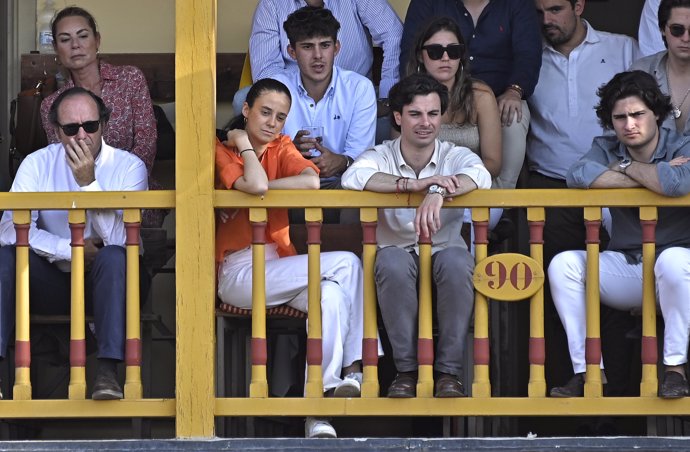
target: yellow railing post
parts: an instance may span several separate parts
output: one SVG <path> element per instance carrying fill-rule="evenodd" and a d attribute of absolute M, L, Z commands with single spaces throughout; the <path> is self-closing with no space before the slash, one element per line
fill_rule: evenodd
<path fill-rule="evenodd" d="M 305 220 L 307 229 L 308 261 L 308 321 L 307 356 L 307 378 L 305 390 L 305 396 L 311 398 L 319 398 L 323 396 L 322 358 L 323 360 L 322 345 L 321 290 L 320 253 L 320 245 L 321 241 L 320 234 L 322 218 L 322 210 L 318 208 L 306 208 L 305 213 Z"/>
<path fill-rule="evenodd" d="M 546 397 L 545 367 L 544 310 L 543 286 L 530 299 L 530 339 L 529 350 L 530 372 L 528 387 L 528 397 Z M 526 212 L 530 230 L 530 255 L 543 269 L 543 230 L 545 219 L 545 208 L 531 208 Z"/>
<path fill-rule="evenodd" d="M 252 324 L 251 351 L 251 368 L 250 397 L 264 398 L 268 397 L 268 388 L 266 367 L 267 362 L 266 324 L 265 236 L 267 221 L 267 209 L 253 208 L 250 212 L 249 217 L 252 228 Z"/>
<path fill-rule="evenodd" d="M 640 387 L 640 397 L 656 397 L 658 388 L 657 367 L 658 354 L 656 324 L 656 295 L 654 269 L 655 259 L 655 229 L 657 221 L 657 207 L 640 207 L 640 220 L 642 225 L 643 273 L 642 334 L 641 358 L 642 362 L 642 375 Z"/>
<path fill-rule="evenodd" d="M 584 216 L 586 227 L 586 255 L 587 259 L 586 272 L 586 377 L 584 392 L 586 397 L 602 397 L 602 383 L 600 367 L 601 357 L 600 322 L 600 297 L 599 274 L 599 233 L 601 222 L 601 207 L 584 207 Z"/>
<path fill-rule="evenodd" d="M 419 246 L 419 265 L 418 270 L 419 278 L 418 301 L 419 305 L 418 312 L 418 370 L 417 397 L 426 398 L 433 397 L 434 382 L 433 377 L 433 365 L 434 357 L 432 323 L 432 241 L 429 235 L 420 234 L 418 242 Z"/>
<path fill-rule="evenodd" d="M 85 370 L 86 358 L 85 335 L 85 313 L 84 280 L 85 271 L 84 252 L 84 234 L 86 213 L 83 209 L 68 211 L 68 218 L 71 231 L 71 307 L 70 330 L 70 378 L 68 394 L 70 399 L 82 400 L 86 398 L 86 387 Z"/>
<path fill-rule="evenodd" d="M 214 380 L 215 345 L 214 334 L 214 290 L 215 284 L 214 257 L 214 207 L 213 203 L 216 81 L 216 38 L 217 0 L 176 0 L 175 74 L 176 126 L 176 148 L 182 150 L 176 157 L 176 320 L 176 434 L 177 438 L 208 437 L 214 436 L 214 409 L 215 405 Z"/>
<path fill-rule="evenodd" d="M 377 247 L 376 238 L 376 230 L 378 215 L 378 210 L 374 208 L 361 208 L 360 215 L 363 231 L 363 250 L 362 254 L 364 283 L 364 307 L 363 314 L 364 318 L 363 353 L 363 380 L 361 392 L 362 397 L 374 398 L 379 396 L 378 367 L 378 342 L 376 285 L 374 274 Z"/>
<path fill-rule="evenodd" d="M 123 212 L 126 234 L 126 349 L 125 354 L 126 374 L 124 390 L 124 399 L 140 399 L 144 396 L 141 378 L 141 340 L 140 303 L 140 279 L 139 257 L 141 209 L 128 209 Z"/>
<path fill-rule="evenodd" d="M 13 217 L 16 233 L 16 303 L 15 382 L 13 388 L 13 400 L 30 400 L 32 396 L 32 390 L 30 378 L 30 363 L 31 359 L 30 342 L 30 321 L 29 274 L 29 241 L 30 211 L 20 211 L 14 210 Z"/>
<path fill-rule="evenodd" d="M 475 290 L 474 323 L 474 381 L 472 385 L 472 397 L 491 397 L 491 385 L 489 375 L 489 309 L 487 297 Z M 475 262 L 480 262 L 488 256 L 488 232 L 489 208 L 472 208 L 472 220 L 474 224 L 475 238 Z"/>

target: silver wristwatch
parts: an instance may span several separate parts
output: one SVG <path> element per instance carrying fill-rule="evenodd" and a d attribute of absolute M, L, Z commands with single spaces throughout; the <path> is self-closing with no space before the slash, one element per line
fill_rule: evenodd
<path fill-rule="evenodd" d="M 627 168 L 631 165 L 632 161 L 629 157 L 627 157 L 625 158 L 619 162 L 619 169 L 623 174 L 627 174 L 626 173 Z"/>
<path fill-rule="evenodd" d="M 428 194 L 439 194 L 443 197 L 445 197 L 446 193 L 446 189 L 444 187 L 434 184 L 428 188 Z"/>

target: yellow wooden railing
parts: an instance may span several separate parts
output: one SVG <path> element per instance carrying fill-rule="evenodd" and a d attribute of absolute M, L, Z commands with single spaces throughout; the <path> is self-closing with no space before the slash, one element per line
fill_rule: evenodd
<path fill-rule="evenodd" d="M 74 366 L 69 400 L 31 400 L 28 371 L 19 369 L 14 400 L 0 401 L 0 418 L 174 417 L 177 438 L 212 438 L 216 416 L 303 415 L 351 416 L 426 415 L 472 416 L 595 415 L 690 415 L 690 398 L 672 401 L 656 398 L 656 363 L 645 356 L 640 398 L 602 398 L 598 369 L 588 365 L 587 396 L 579 399 L 547 399 L 543 368 L 543 303 L 541 289 L 530 296 L 530 378 L 527 397 L 492 397 L 487 360 L 481 357 L 488 353 L 489 335 L 487 295 L 477 291 L 475 310 L 475 349 L 482 349 L 474 371 L 473 396 L 466 399 L 433 399 L 427 390 L 431 379 L 425 373 L 419 397 L 412 399 L 380 399 L 376 366 L 366 364 L 362 399 L 320 398 L 319 365 L 309 371 L 312 398 L 266 398 L 261 369 L 257 368 L 255 391 L 245 398 L 216 398 L 215 389 L 214 287 L 214 208 L 252 207 L 252 219 L 260 219 L 269 207 L 306 207 L 308 220 L 318 219 L 321 207 L 361 207 L 361 221 L 370 231 L 379 207 L 406 207 L 420 202 L 420 197 L 347 192 L 273 191 L 261 199 L 235 191 L 214 191 L 215 59 L 216 47 L 216 0 L 176 0 L 176 190 L 141 193 L 112 193 L 0 194 L 0 210 L 15 210 L 18 223 L 26 223 L 29 209 L 68 209 L 77 225 L 85 210 L 95 208 L 127 208 L 127 221 L 136 223 L 137 208 L 175 208 L 176 222 L 176 382 L 174 399 L 142 399 L 139 369 L 127 368 L 126 399 L 118 401 L 83 401 L 83 382 L 81 366 Z M 477 191 L 455 200 L 449 207 L 474 206 L 473 217 L 480 225 L 488 220 L 488 206 L 528 207 L 528 217 L 537 231 L 544 219 L 544 208 L 570 206 L 586 208 L 587 220 L 597 221 L 600 206 L 642 206 L 641 217 L 646 220 L 655 219 L 655 206 L 689 206 L 690 197 L 671 199 L 638 190 L 547 190 Z M 376 244 L 369 241 L 363 245 L 363 264 L 366 272 L 364 337 L 372 339 L 376 334 L 373 271 Z M 655 339 L 655 315 L 651 267 L 654 244 L 645 244 L 645 298 L 643 312 L 643 336 Z M 21 295 L 17 336 L 20 341 L 28 339 L 28 295 Z M 536 264 L 542 263 L 542 248 L 536 233 L 529 248 Z M 588 314 L 588 334 L 598 338 L 598 320 L 591 309 Z M 318 338 L 318 317 L 312 312 L 319 304 L 311 300 L 311 338 Z M 476 253 L 478 262 L 485 262 L 486 248 L 480 233 Z M 128 318 L 128 338 L 136 339 L 136 314 Z M 81 328 L 73 324 L 72 338 L 79 342 L 82 336 Z M 28 294 L 25 276 L 21 275 L 19 293 Z M 134 288 L 128 285 L 129 303 L 136 307 Z M 429 313 L 427 295 L 423 295 L 422 309 Z M 18 253 L 18 261 L 24 269 L 25 253 Z M 266 326 L 255 321 L 257 335 Z M 81 311 L 75 308 L 73 317 L 80 321 Z M 589 248 L 592 259 L 598 248 L 594 245 Z M 317 256 L 318 246 L 310 247 L 310 252 Z M 588 305 L 596 305 L 593 292 Z M 313 300 L 319 290 L 311 290 L 310 296 Z M 81 294 L 74 295 L 77 307 Z M 423 337 L 430 333 L 421 329 Z M 133 247 L 128 256 L 136 253 Z"/>
<path fill-rule="evenodd" d="M 431 394 L 432 377 L 421 378 L 418 397 L 404 400 L 380 398 L 375 358 L 366 360 L 363 393 L 360 399 L 321 398 L 321 367 L 315 362 L 308 371 L 307 395 L 303 398 L 267 398 L 265 368 L 254 366 L 249 396 L 236 398 L 216 398 L 214 377 L 215 345 L 212 323 L 214 315 L 213 222 L 207 235 L 182 233 L 184 222 L 200 225 L 196 219 L 180 217 L 183 187 L 176 191 L 95 193 L 0 194 L 0 210 L 13 210 L 19 231 L 33 209 L 62 209 L 70 211 L 70 220 L 78 232 L 85 210 L 97 208 L 122 208 L 131 228 L 138 222 L 138 208 L 175 208 L 177 220 L 177 340 L 176 371 L 178 382 L 175 399 L 143 399 L 138 364 L 127 366 L 126 399 L 108 402 L 84 400 L 83 366 L 79 360 L 72 361 L 69 400 L 32 400 L 27 369 L 17 368 L 13 400 L 0 401 L 0 418 L 175 417 L 178 437 L 189 437 L 183 431 L 207 430 L 211 433 L 191 435 L 197 437 L 212 437 L 215 417 L 268 415 L 383 416 L 417 415 L 450 416 L 613 415 L 690 415 L 690 398 L 672 401 L 656 398 L 656 349 L 645 347 L 640 398 L 602 398 L 598 366 L 589 362 L 586 397 L 575 399 L 547 399 L 543 368 L 543 303 L 540 285 L 516 284 L 513 292 L 497 291 L 493 296 L 487 286 L 492 272 L 488 266 L 501 261 L 508 269 L 517 258 L 513 255 L 486 256 L 486 227 L 489 206 L 526 207 L 531 231 L 531 280 L 540 281 L 541 248 L 540 231 L 544 218 L 544 208 L 569 206 L 584 207 L 587 224 L 598 226 L 601 205 L 633 207 L 641 205 L 640 216 L 646 227 L 653 227 L 657 206 L 690 206 L 690 198 L 665 198 L 644 190 L 493 190 L 472 192 L 447 204 L 447 208 L 472 207 L 477 229 L 475 287 L 475 363 L 472 396 L 466 399 L 434 399 Z M 365 270 L 365 341 L 373 342 L 377 332 L 373 265 L 377 245 L 372 238 L 379 207 L 407 207 L 420 203 L 422 196 L 332 191 L 272 191 L 262 198 L 238 192 L 211 190 L 206 215 L 212 218 L 215 208 L 250 208 L 252 221 L 263 222 L 268 208 L 279 207 L 305 208 L 308 222 L 319 223 L 322 207 L 359 207 L 364 230 L 363 263 Z M 489 330 L 487 297 L 510 300 L 530 296 L 530 378 L 527 397 L 492 397 L 488 365 Z M 652 274 L 654 243 L 644 243 L 644 280 L 643 335 L 649 345 L 656 340 L 654 326 L 656 316 Z M 19 271 L 17 340 L 28 339 L 28 274 Z M 420 297 L 420 339 L 431 339 L 431 314 L 430 291 L 425 286 Z M 128 290 L 127 339 L 138 339 L 138 296 L 135 290 Z M 83 336 L 83 292 L 74 292 L 72 338 L 78 344 Z M 318 284 L 313 284 L 310 293 L 310 339 L 320 338 Z M 73 283 L 81 288 L 83 264 L 77 233 L 73 238 Z M 265 337 L 265 319 L 262 315 L 261 290 L 257 290 L 252 336 Z M 311 240 L 309 248 L 312 282 L 318 280 L 319 240 Z M 588 309 L 588 338 L 599 337 L 598 309 Z M 590 281 L 595 281 L 598 247 L 590 243 Z M 199 423 L 185 411 L 209 409 L 208 422 Z M 128 264 L 136 260 L 138 246 L 129 239 Z M 196 318 L 179 315 L 181 309 L 198 310 Z M 19 269 L 26 269 L 26 256 L 18 251 Z M 429 259 L 420 259 L 423 273 L 431 271 Z M 593 290 L 588 301 L 595 308 L 599 295 Z M 261 262 L 261 244 L 257 246 L 254 258 Z M 420 252 L 423 257 L 431 246 L 426 242 Z M 190 385 L 195 380 L 209 381 L 208 385 Z M 192 344 L 182 344 L 184 337 L 194 337 Z M 598 359 L 599 349 L 587 354 Z M 183 262 L 189 267 L 185 273 L 180 271 Z M 136 287 L 136 280 L 130 280 L 127 286 Z M 211 327 L 199 327 L 209 321 Z M 186 399 L 191 406 L 180 405 Z M 189 299 L 181 300 L 189 292 Z"/>

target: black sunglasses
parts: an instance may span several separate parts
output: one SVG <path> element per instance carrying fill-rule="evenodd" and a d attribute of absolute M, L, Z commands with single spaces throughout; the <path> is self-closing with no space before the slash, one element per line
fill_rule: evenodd
<path fill-rule="evenodd" d="M 99 119 L 92 121 L 88 121 L 80 124 L 76 123 L 66 124 L 64 125 L 58 124 L 60 128 L 61 128 L 65 135 L 70 136 L 74 136 L 78 133 L 80 128 L 83 128 L 86 133 L 95 133 L 99 129 L 100 123 Z"/>
<path fill-rule="evenodd" d="M 429 44 L 422 47 L 423 50 L 426 50 L 428 55 L 431 60 L 440 60 L 443 56 L 444 52 L 448 54 L 449 59 L 455 60 L 460 59 L 462 54 L 464 50 L 464 45 L 460 44 L 452 44 L 445 46 L 438 44 Z"/>
<path fill-rule="evenodd" d="M 682 25 L 678 24 L 673 24 L 668 26 L 669 28 L 670 34 L 675 37 L 679 38 L 685 35 L 686 29 L 689 33 L 690 31 L 690 27 L 687 28 Z"/>

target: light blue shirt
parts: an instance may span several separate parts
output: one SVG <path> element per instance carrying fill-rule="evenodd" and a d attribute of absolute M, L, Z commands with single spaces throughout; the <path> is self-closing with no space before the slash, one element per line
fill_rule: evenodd
<path fill-rule="evenodd" d="M 538 83 L 533 94 L 528 100 L 531 116 L 527 148 L 529 169 L 549 177 L 565 180 L 569 167 L 591 148 L 593 138 L 605 134 L 597 119 L 594 108 L 598 103 L 597 89 L 618 73 L 626 70 L 639 55 L 639 50 L 635 40 L 627 36 L 597 31 L 585 21 L 587 33 L 583 42 L 566 57 L 545 43 L 543 47 L 542 62 Z"/>
<path fill-rule="evenodd" d="M 341 44 L 341 49 L 334 62 L 342 68 L 356 72 L 371 79 L 372 75 L 373 57 L 372 44 L 383 48 L 384 54 L 379 92 L 380 98 L 386 98 L 390 89 L 399 79 L 400 42 L 402 34 L 402 21 L 386 0 L 324 0 L 324 7 L 330 10 L 341 26 L 338 36 Z M 286 69 L 293 70 L 297 65 L 287 52 L 289 41 L 282 25 L 289 14 L 306 5 L 305 0 L 260 0 L 255 11 L 249 44 L 253 81 L 264 78 L 273 77 Z"/>
<path fill-rule="evenodd" d="M 292 98 L 292 105 L 282 132 L 294 139 L 297 132 L 305 126 L 320 126 L 324 127 L 323 145 L 335 153 L 343 154 L 355 159 L 366 149 L 374 145 L 377 109 L 375 91 L 370 80 L 354 72 L 341 69 L 334 65 L 331 81 L 322 99 L 317 103 L 308 94 L 302 83 L 299 71 L 295 70 L 278 74 L 273 77 L 282 82 L 289 88 Z"/>

